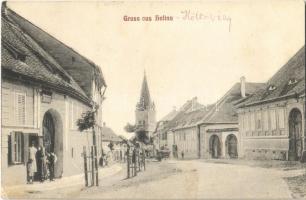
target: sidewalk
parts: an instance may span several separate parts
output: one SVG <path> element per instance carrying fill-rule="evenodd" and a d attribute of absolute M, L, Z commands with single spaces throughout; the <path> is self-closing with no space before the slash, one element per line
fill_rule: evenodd
<path fill-rule="evenodd" d="M 1 190 L 1 197 L 10 196 L 11 194 L 16 195 L 26 193 L 37 193 L 45 191 L 74 186 L 84 186 L 85 188 L 84 174 L 80 174 L 76 175 L 67 177 L 64 177 L 60 179 L 54 179 L 56 180 L 51 182 L 47 180 L 43 183 L 36 182 L 33 184 L 27 184 L 17 185 L 6 187 L 2 187 Z M 107 167 L 106 167 L 99 169 L 99 179 L 114 175 L 115 174 L 122 170 L 122 165 L 121 165 L 117 163 Z"/>

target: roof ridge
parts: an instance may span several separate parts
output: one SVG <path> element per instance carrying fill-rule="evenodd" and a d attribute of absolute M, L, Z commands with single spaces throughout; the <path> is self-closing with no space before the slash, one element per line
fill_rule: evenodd
<path fill-rule="evenodd" d="M 41 28 L 34 24 L 29 20 L 23 17 L 17 13 L 13 10 L 8 7 L 6 7 L 6 9 L 13 13 L 16 16 L 25 21 L 29 23 L 33 26 L 35 27 L 46 34 L 51 37 L 55 40 L 59 42 L 63 45 L 65 46 L 77 54 L 85 60 L 90 64 L 94 66 L 92 67 L 97 67 L 97 66 L 94 62 L 87 58 L 82 55 L 74 49 L 71 47 L 65 44 L 61 41 L 50 34 Z M 98 68 L 100 72 L 100 68 L 98 66 Z"/>
<path fill-rule="evenodd" d="M 54 67 L 66 76 L 71 80 L 72 80 L 75 85 L 76 86 L 83 92 L 83 96 L 84 94 L 88 99 L 88 97 L 83 89 L 79 86 L 71 75 L 65 71 L 63 67 L 46 51 L 37 41 L 26 32 L 12 19 L 8 16 L 5 16 L 7 17 L 2 19 L 6 21 L 8 21 L 7 22 L 9 26 L 13 26 L 14 29 L 18 29 L 22 34 L 23 39 L 30 43 L 35 43 L 35 47 L 36 46 L 42 50 L 49 58 L 45 58 L 45 57 L 42 53 L 37 50 L 36 50 L 28 44 L 27 45 L 24 41 L 20 41 L 29 48 L 36 53 L 40 54 L 43 58 L 45 60 L 52 66 Z M 13 32 L 14 35 L 19 38 L 21 36 L 17 36 L 15 32 Z M 51 57 L 52 61 L 49 60 Z M 7 8 L 7 9 L 11 10 L 8 8 Z M 31 41 L 28 40 L 30 39 Z"/>

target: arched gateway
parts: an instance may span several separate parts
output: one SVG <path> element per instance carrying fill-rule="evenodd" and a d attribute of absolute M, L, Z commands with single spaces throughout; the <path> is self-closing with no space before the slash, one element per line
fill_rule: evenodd
<path fill-rule="evenodd" d="M 217 135 L 212 135 L 210 138 L 209 142 L 210 152 L 212 158 L 219 158 L 221 155 L 221 146 L 219 138 Z"/>
<path fill-rule="evenodd" d="M 230 159 L 231 158 L 236 158 L 238 157 L 237 144 L 237 139 L 235 135 L 233 134 L 231 134 L 227 136 L 226 141 L 226 151 L 228 152 L 226 152 Z"/>
<path fill-rule="evenodd" d="M 301 111 L 295 108 L 295 109 L 292 110 L 289 115 L 289 151 L 288 158 L 290 161 L 294 161 L 302 159 L 301 158 L 303 149 L 302 132 L 302 116 Z"/>
<path fill-rule="evenodd" d="M 43 122 L 43 146 L 45 147 L 46 151 L 51 152 L 53 151 L 56 155 L 57 157 L 57 161 L 55 165 L 55 177 L 58 178 L 62 176 L 63 172 L 63 125 L 62 120 L 60 115 L 57 111 L 53 109 L 49 109 L 44 115 Z"/>

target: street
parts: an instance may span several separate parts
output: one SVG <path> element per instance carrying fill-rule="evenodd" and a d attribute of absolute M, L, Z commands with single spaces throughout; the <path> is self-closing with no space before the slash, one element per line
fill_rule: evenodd
<path fill-rule="evenodd" d="M 168 161 L 167 165 L 163 162 L 160 166 L 164 166 L 170 165 L 173 173 L 166 177 L 162 175 L 154 180 L 148 181 L 140 180 L 139 184 L 132 184 L 126 187 L 118 186 L 111 190 L 101 192 L 97 189 L 85 191 L 81 193 L 81 197 L 92 198 L 109 198 L 154 199 L 171 198 L 175 199 L 200 198 L 237 198 L 241 199 L 250 198 L 263 198 L 267 199 L 276 198 L 291 198 L 290 192 L 286 183 L 282 178 L 282 171 L 272 169 L 268 169 L 238 165 L 209 163 L 195 160 L 197 161 Z M 139 177 L 143 175 L 140 173 Z"/>
<path fill-rule="evenodd" d="M 137 176 L 126 180 L 126 172 L 125 165 L 122 165 L 122 170 L 109 176 L 100 179 L 100 186 L 88 188 L 67 185 L 63 188 L 52 190 L 42 191 L 34 193 L 28 192 L 25 198 L 75 198 L 98 199 L 160 199 L 208 199 L 217 198 L 221 199 L 228 198 L 240 199 L 253 198 L 261 198 L 265 199 L 278 198 L 285 198 L 302 197 L 292 194 L 284 178 L 304 173 L 302 169 L 294 170 L 285 170 L 277 168 L 260 167 L 240 164 L 238 160 L 236 164 L 218 161 L 192 160 L 181 161 L 173 160 L 167 160 L 160 162 L 152 161 L 148 162 L 146 171 L 139 172 Z"/>

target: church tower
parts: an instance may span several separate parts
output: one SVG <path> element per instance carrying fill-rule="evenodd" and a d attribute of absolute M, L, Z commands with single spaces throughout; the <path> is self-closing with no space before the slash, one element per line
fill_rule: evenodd
<path fill-rule="evenodd" d="M 145 131 L 147 136 L 151 137 L 156 125 L 156 118 L 155 107 L 154 102 L 151 101 L 151 99 L 148 85 L 146 75 L 144 72 L 144 77 L 143 79 L 140 97 L 139 101 L 136 106 L 135 117 L 135 123 L 137 127 L 137 131 Z"/>

